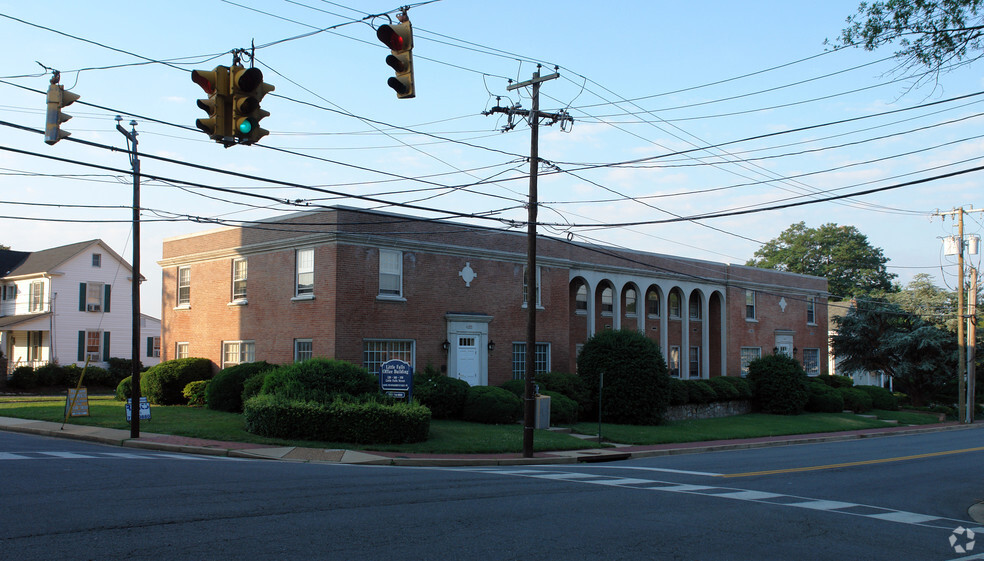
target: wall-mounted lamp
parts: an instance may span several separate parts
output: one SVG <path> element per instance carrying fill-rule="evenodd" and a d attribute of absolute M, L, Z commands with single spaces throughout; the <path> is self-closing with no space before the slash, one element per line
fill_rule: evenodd
<path fill-rule="evenodd" d="M 446 339 L 445 339 L 442 344 L 442 348 L 444 352 L 448 352 L 450 347 L 450 342 Z"/>
<path fill-rule="evenodd" d="M 491 352 L 494 350 L 495 346 L 495 342 L 491 340 L 488 343 L 488 351 Z"/>

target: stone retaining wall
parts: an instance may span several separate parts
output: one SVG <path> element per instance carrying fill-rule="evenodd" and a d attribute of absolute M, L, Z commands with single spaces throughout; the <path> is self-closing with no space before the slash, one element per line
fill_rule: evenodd
<path fill-rule="evenodd" d="M 674 406 L 669 407 L 665 416 L 665 420 L 670 421 L 701 419 L 724 417 L 750 413 L 752 411 L 751 402 L 742 400 L 718 402 L 706 404 L 690 404 Z"/>

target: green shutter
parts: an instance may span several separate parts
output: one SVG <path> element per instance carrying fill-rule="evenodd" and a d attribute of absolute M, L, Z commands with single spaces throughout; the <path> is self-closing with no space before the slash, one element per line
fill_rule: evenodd
<path fill-rule="evenodd" d="M 78 361 L 83 362 L 85 359 L 85 354 L 86 332 L 84 331 L 78 331 L 78 353 L 77 357 Z"/>
<path fill-rule="evenodd" d="M 103 334 L 103 352 L 102 361 L 106 362 L 110 356 L 110 332 L 106 331 Z"/>
<path fill-rule="evenodd" d="M 79 311 L 86 312 L 86 283 L 80 283 L 79 296 Z"/>
<path fill-rule="evenodd" d="M 107 284 L 104 287 L 104 306 L 103 310 L 106 314 L 110 312 L 111 288 L 111 285 Z"/>
<path fill-rule="evenodd" d="M 148 357 L 152 357 L 153 351 L 153 344 L 154 338 L 152 337 L 147 337 L 146 356 Z"/>

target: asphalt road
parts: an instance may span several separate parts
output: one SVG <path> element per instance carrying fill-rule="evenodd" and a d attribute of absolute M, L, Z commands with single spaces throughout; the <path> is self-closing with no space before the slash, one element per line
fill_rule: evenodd
<path fill-rule="evenodd" d="M 966 510 L 984 497 L 980 465 L 984 457 L 984 426 L 959 431 L 593 464 L 522 467 L 420 468 L 296 463 L 171 454 L 0 432 L 0 560 L 83 559 L 449 559 L 453 560 L 508 559 L 784 560 L 797 559 L 944 560 L 977 558 L 966 533 L 954 535 L 956 528 L 978 528 Z"/>

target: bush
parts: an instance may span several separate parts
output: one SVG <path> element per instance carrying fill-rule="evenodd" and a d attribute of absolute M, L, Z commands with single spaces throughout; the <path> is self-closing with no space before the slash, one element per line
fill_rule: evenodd
<path fill-rule="evenodd" d="M 576 401 L 559 392 L 547 390 L 541 390 L 541 394 L 550 397 L 550 421 L 551 425 L 558 424 L 573 424 L 577 422 L 579 406 Z"/>
<path fill-rule="evenodd" d="M 269 371 L 257 374 L 256 374 L 246 379 L 243 384 L 243 390 L 241 400 L 243 404 L 251 398 L 260 394 L 265 379 Z"/>
<path fill-rule="evenodd" d="M 161 405 L 183 404 L 186 402 L 182 392 L 187 384 L 194 381 L 211 379 L 212 375 L 212 362 L 205 358 L 185 358 L 166 361 L 154 366 L 141 376 L 141 391 L 148 399 L 150 403 Z"/>
<path fill-rule="evenodd" d="M 204 407 L 207 402 L 207 390 L 211 382 L 210 380 L 198 380 L 190 383 L 186 385 L 182 392 L 183 397 L 187 400 L 188 405 L 198 407 Z"/>
<path fill-rule="evenodd" d="M 525 380 L 521 379 L 518 380 L 514 379 L 513 380 L 509 380 L 500 385 L 500 387 L 512 393 L 518 397 L 522 398 L 525 394 Z"/>
<path fill-rule="evenodd" d="M 724 377 L 714 377 L 704 381 L 716 392 L 718 401 L 730 401 L 740 399 L 738 388 Z"/>
<path fill-rule="evenodd" d="M 802 413 L 809 399 L 808 377 L 800 364 L 794 359 L 784 354 L 776 354 L 762 357 L 749 363 L 747 380 L 751 386 L 755 405 L 763 412 L 773 414 L 792 415 Z"/>
<path fill-rule="evenodd" d="M 361 402 L 338 399 L 326 404 L 314 402 L 291 401 L 279 396 L 265 394 L 250 398 L 244 405 L 244 417 L 247 431 L 266 437 L 357 443 L 362 444 L 396 444 L 426 441 L 429 430 L 430 412 L 425 406 L 413 403 L 382 404 L 374 399 L 365 400 Z"/>
<path fill-rule="evenodd" d="M 355 396 L 379 394 L 378 379 L 364 368 L 341 360 L 321 358 L 314 358 L 305 361 L 281 366 L 267 372 L 260 393 L 279 396 L 289 400 L 306 401 L 314 401 L 322 403 L 331 403 L 340 393 Z"/>
<path fill-rule="evenodd" d="M 238 413 L 242 412 L 244 383 L 249 378 L 276 368 L 276 365 L 263 361 L 248 363 L 243 363 L 226 368 L 217 373 L 208 386 L 206 397 L 207 408 L 215 410 Z"/>
<path fill-rule="evenodd" d="M 47 387 L 65 385 L 63 368 L 55 363 L 48 363 L 35 369 L 35 373 L 38 385 Z"/>
<path fill-rule="evenodd" d="M 851 410 L 855 413 L 863 413 L 872 410 L 872 398 L 864 391 L 856 388 L 842 387 L 835 390 L 843 397 L 845 409 Z"/>
<path fill-rule="evenodd" d="M 837 375 L 828 375 L 826 376 L 819 376 L 815 378 L 822 381 L 829 386 L 835 388 L 853 387 L 854 384 L 853 379 L 847 376 Z"/>
<path fill-rule="evenodd" d="M 34 368 L 27 366 L 21 366 L 14 369 L 9 380 L 7 382 L 7 387 L 15 389 L 29 389 L 38 386 L 38 379 Z"/>
<path fill-rule="evenodd" d="M 670 397 L 670 405 L 684 405 L 689 403 L 689 397 L 688 384 L 682 380 L 677 378 L 671 378 L 669 387 Z"/>
<path fill-rule="evenodd" d="M 590 394 L 588 402 L 591 412 L 597 412 L 599 381 L 604 372 L 604 388 L 602 394 L 603 417 L 606 422 L 643 425 L 659 424 L 663 419 L 670 400 L 670 377 L 659 346 L 644 334 L 633 330 L 606 330 L 597 333 L 587 341 L 578 356 L 578 372 Z"/>
<path fill-rule="evenodd" d="M 511 392 L 500 387 L 488 386 L 473 386 L 468 389 L 463 416 L 463 420 L 488 424 L 506 424 L 515 422 L 522 417 L 522 400 Z"/>
<path fill-rule="evenodd" d="M 746 379 L 738 376 L 721 376 L 719 379 L 731 384 L 738 392 L 738 399 L 745 400 L 751 400 L 753 396 L 750 385 Z"/>
<path fill-rule="evenodd" d="M 685 382 L 688 393 L 688 403 L 697 404 L 705 404 L 713 402 L 717 400 L 718 396 L 714 389 L 705 381 L 701 380 L 686 380 Z"/>
<path fill-rule="evenodd" d="M 469 385 L 467 382 L 437 373 L 436 375 L 426 374 L 414 377 L 413 397 L 423 405 L 429 408 L 434 419 L 461 419 L 467 397 Z"/>
<path fill-rule="evenodd" d="M 132 375 L 132 360 L 121 358 L 111 357 L 106 360 L 109 366 L 108 371 L 108 381 L 105 385 L 109 387 L 115 387 L 123 379 Z M 146 370 L 140 362 L 139 368 L 142 372 Z M 88 379 L 88 372 L 86 376 Z"/>
<path fill-rule="evenodd" d="M 115 395 L 115 399 L 118 401 L 124 401 L 131 397 L 132 383 L 132 377 L 126 377 L 117 385 Z"/>
<path fill-rule="evenodd" d="M 811 412 L 828 413 L 838 413 L 843 411 L 845 407 L 844 399 L 839 391 L 829 386 L 822 382 L 811 379 L 809 386 L 810 395 L 806 406 L 806 410 Z"/>
<path fill-rule="evenodd" d="M 877 386 L 872 386 L 860 385 L 853 388 L 866 392 L 872 398 L 872 407 L 875 409 L 893 411 L 898 410 L 899 406 L 898 399 L 892 392 L 884 388 Z"/>
<path fill-rule="evenodd" d="M 85 370 L 84 376 L 82 381 L 84 386 L 97 386 L 113 388 L 118 386 L 119 380 L 114 380 L 109 370 L 90 365 Z M 82 374 L 83 368 L 73 364 L 63 367 L 63 384 L 70 386 L 74 386 L 78 384 L 79 378 Z"/>
<path fill-rule="evenodd" d="M 576 374 L 572 374 L 559 372 L 549 372 L 537 375 L 535 381 L 540 386 L 541 394 L 546 390 L 559 393 L 574 401 L 578 405 L 579 411 L 583 412 L 592 408 L 593 404 L 590 403 L 591 395 L 582 378 Z"/>

